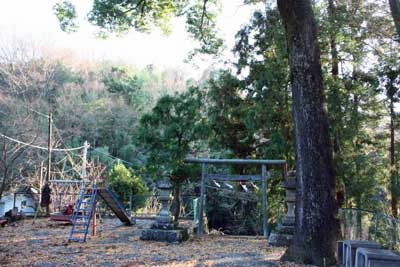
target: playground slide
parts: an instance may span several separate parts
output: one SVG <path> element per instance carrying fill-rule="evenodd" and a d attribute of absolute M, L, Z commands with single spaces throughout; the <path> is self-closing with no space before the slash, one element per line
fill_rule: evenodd
<path fill-rule="evenodd" d="M 98 188 L 97 190 L 98 194 L 116 215 L 119 219 L 127 225 L 132 225 L 134 224 L 130 217 L 126 211 L 123 205 L 120 201 L 116 195 L 111 189 L 107 188 Z"/>

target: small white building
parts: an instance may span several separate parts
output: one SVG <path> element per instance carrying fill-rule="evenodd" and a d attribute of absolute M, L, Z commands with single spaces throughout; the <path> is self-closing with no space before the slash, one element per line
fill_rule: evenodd
<path fill-rule="evenodd" d="M 32 187 L 24 186 L 18 189 L 15 193 L 9 192 L 11 193 L 5 193 L 0 200 L 0 217 L 4 216 L 6 212 L 13 209 L 14 205 L 18 208 L 18 212 L 22 211 L 24 215 L 29 216 L 34 216 L 36 208 L 39 202 L 39 191 Z"/>

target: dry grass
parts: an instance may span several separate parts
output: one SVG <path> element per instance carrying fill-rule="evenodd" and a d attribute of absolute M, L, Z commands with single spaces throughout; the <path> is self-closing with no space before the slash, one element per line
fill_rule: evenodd
<path fill-rule="evenodd" d="M 220 267 L 231 266 L 301 266 L 290 263 L 283 263 L 278 260 L 284 252 L 284 248 L 274 248 L 268 247 L 266 241 L 260 238 L 231 238 L 227 236 L 206 236 L 200 240 L 192 236 L 189 241 L 179 244 L 170 244 L 161 242 L 141 241 L 139 237 L 142 229 L 149 226 L 150 221 L 139 220 L 136 226 L 131 227 L 121 226 L 117 220 L 108 219 L 99 224 L 97 237 L 90 237 L 86 243 L 67 243 L 70 226 L 62 226 L 51 223 L 44 219 L 40 219 L 33 225 L 31 219 L 20 222 L 15 226 L 8 226 L 0 229 L 0 266 L 39 266 L 43 267 L 58 266 L 146 266 L 195 267 L 206 266 Z"/>

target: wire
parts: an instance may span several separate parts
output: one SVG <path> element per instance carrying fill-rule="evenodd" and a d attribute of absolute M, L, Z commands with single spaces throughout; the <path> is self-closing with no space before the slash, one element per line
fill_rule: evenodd
<path fill-rule="evenodd" d="M 95 152 L 103 155 L 106 156 L 115 160 L 119 160 L 119 161 L 134 165 L 135 165 L 135 163 L 127 161 L 111 155 L 100 151 L 95 149 L 96 148 L 92 148 L 93 151 Z"/>
<path fill-rule="evenodd" d="M 65 156 L 65 157 L 58 161 L 59 162 L 53 163 L 51 164 L 57 165 L 66 160 L 67 158 L 67 156 Z"/>
<path fill-rule="evenodd" d="M 0 137 L 1 136 L 11 141 L 27 146 L 34 148 L 40 149 L 43 150 L 48 150 L 48 148 L 47 147 L 43 147 L 35 145 L 34 145 L 20 141 L 16 139 L 12 138 L 0 133 Z M 80 146 L 80 147 L 64 149 L 51 149 L 52 152 L 60 152 L 71 151 L 83 149 L 86 146 Z"/>
<path fill-rule="evenodd" d="M 39 115 L 43 116 L 44 117 L 49 118 L 49 115 L 45 114 L 35 110 L 28 107 L 26 107 L 27 109 L 36 113 Z"/>

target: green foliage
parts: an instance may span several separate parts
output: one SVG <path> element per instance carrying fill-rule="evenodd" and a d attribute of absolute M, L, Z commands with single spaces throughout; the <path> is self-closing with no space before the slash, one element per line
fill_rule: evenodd
<path fill-rule="evenodd" d="M 382 33 L 387 34 L 389 22 L 376 11 L 384 9 L 380 1 L 370 2 L 359 4 L 342 1 L 334 1 L 331 8 L 324 2 L 320 2 L 316 7 L 320 15 L 318 19 L 320 26 L 320 36 L 327 102 L 327 108 L 329 117 L 331 138 L 333 145 L 338 195 L 344 194 L 343 206 L 369 209 L 378 206 L 376 199 L 378 186 L 386 174 L 383 168 L 385 154 L 383 132 L 377 128 L 384 117 L 383 105 L 379 99 L 379 75 L 367 65 L 373 56 L 370 49 L 375 49 L 373 43 L 378 34 L 377 29 L 381 29 Z M 337 67 L 342 67 L 335 74 L 333 70 L 335 63 L 333 59 L 334 51 L 337 55 Z M 336 51 L 331 50 L 334 43 Z M 344 64 L 347 59 L 349 63 Z"/>
<path fill-rule="evenodd" d="M 237 40 L 234 51 L 238 57 L 237 65 L 238 74 L 248 70 L 248 75 L 241 79 L 235 76 L 229 71 L 216 72 L 206 85 L 209 123 L 214 133 L 211 144 L 214 149 L 227 149 L 233 157 L 244 158 L 287 158 L 290 164 L 294 159 L 292 144 L 291 105 L 291 98 L 288 85 L 288 70 L 286 44 L 283 26 L 281 24 L 278 12 L 273 9 L 268 9 L 266 15 L 259 11 L 255 12 L 250 23 L 242 28 L 236 35 Z"/>
<path fill-rule="evenodd" d="M 151 98 L 150 93 L 145 90 L 145 77 L 141 76 L 141 74 L 130 73 L 127 68 L 112 67 L 110 72 L 106 73 L 103 81 L 110 93 L 112 93 L 123 96 L 128 105 L 135 107 L 139 111 L 145 109 L 151 102 Z"/>
<path fill-rule="evenodd" d="M 289 163 L 293 162 L 293 151 L 291 148 L 293 144 L 291 120 L 291 100 L 290 89 L 288 86 L 289 75 L 285 33 L 277 10 L 273 9 L 267 9 L 266 13 L 255 12 L 249 25 L 245 27 L 236 35 L 237 40 L 235 51 L 239 57 L 238 60 L 238 69 L 241 73 L 248 65 L 249 69 L 249 73 L 245 79 L 246 87 L 244 91 L 251 106 L 250 113 L 247 121 L 252 121 L 252 127 L 256 129 L 256 136 L 262 137 L 270 141 L 265 145 L 260 145 L 264 148 L 262 156 L 268 158 L 286 158 Z M 265 107 L 268 107 L 269 112 L 264 111 Z M 254 38 L 255 42 L 251 41 Z"/>
<path fill-rule="evenodd" d="M 215 148 L 229 149 L 236 157 L 245 158 L 251 154 L 253 148 L 248 144 L 254 144 L 255 140 L 252 134 L 252 129 L 247 126 L 245 121 L 246 111 L 248 112 L 248 105 L 241 95 L 242 87 L 242 82 L 228 72 L 222 72 L 213 79 L 210 79 L 207 85 L 209 105 L 208 106 L 208 116 L 210 126 L 215 134 L 212 144 Z"/>
<path fill-rule="evenodd" d="M 78 24 L 76 23 L 77 15 L 75 7 L 69 2 L 67 0 L 56 3 L 53 8 L 54 13 L 59 21 L 61 30 L 65 32 L 75 32 L 78 28 Z"/>
<path fill-rule="evenodd" d="M 125 34 L 131 29 L 141 32 L 150 32 L 156 29 L 161 29 L 164 34 L 171 34 L 171 20 L 177 17 L 186 16 L 186 21 L 187 31 L 191 34 L 193 38 L 200 41 L 200 47 L 194 50 L 191 56 L 197 53 L 217 54 L 221 52 L 223 48 L 223 43 L 222 39 L 218 37 L 218 32 L 216 26 L 216 17 L 219 10 L 219 0 L 197 0 L 193 1 L 183 0 L 157 0 L 153 1 L 139 0 L 94 0 L 92 8 L 87 17 L 92 24 L 100 28 L 99 37 L 106 37 L 111 33 L 115 33 L 119 35 Z M 74 21 L 76 14 L 74 6 L 66 0 L 55 5 L 55 13 L 60 22 L 61 30 L 68 31 L 72 31 L 76 29 L 76 24 Z"/>
<path fill-rule="evenodd" d="M 201 112 L 202 102 L 202 96 L 200 91 L 196 88 L 191 88 L 186 92 L 172 96 L 168 95 L 160 98 L 151 112 L 143 116 L 140 121 L 139 134 L 139 139 L 143 146 L 149 150 L 147 161 L 147 168 L 149 173 L 154 179 L 158 179 L 166 174 L 170 175 L 172 180 L 180 182 L 186 179 L 189 171 L 187 166 L 183 163 L 183 159 L 189 155 L 197 152 L 203 147 L 199 141 L 206 138 L 207 134 L 207 129 L 204 117 Z"/>
<path fill-rule="evenodd" d="M 110 187 L 114 190 L 127 207 L 129 206 L 130 196 L 133 196 L 135 200 L 132 204 L 132 210 L 138 210 L 146 204 L 146 196 L 149 192 L 149 190 L 141 178 L 135 174 L 133 170 L 125 167 L 122 163 L 118 163 L 110 170 L 109 175 L 109 183 Z"/>
<path fill-rule="evenodd" d="M 191 34 L 194 39 L 201 41 L 201 47 L 194 50 L 191 56 L 195 55 L 196 53 L 215 54 L 220 54 L 223 48 L 223 40 L 218 37 L 218 30 L 216 26 L 216 20 L 217 14 L 220 9 L 218 5 L 219 1 L 217 0 L 210 0 L 206 1 L 196 1 L 193 5 L 188 7 L 186 19 L 186 25 L 187 31 Z"/>
<path fill-rule="evenodd" d="M 170 33 L 170 23 L 171 19 L 179 14 L 188 1 L 183 0 L 177 1 L 167 0 L 148 1 L 134 0 L 127 1 L 121 0 L 94 0 L 92 10 L 89 14 L 89 21 L 95 25 L 100 27 L 110 32 L 126 33 L 131 27 L 138 31 L 145 32 L 151 31 L 154 26 L 161 28 L 166 33 Z"/>
<path fill-rule="evenodd" d="M 380 88 L 383 93 L 385 93 L 388 102 L 392 101 L 396 103 L 400 102 L 400 69 L 399 67 L 400 61 L 397 54 L 399 49 L 393 49 L 386 55 L 382 55 L 380 58 L 380 63 L 378 67 L 377 66 L 377 71 L 380 77 L 380 83 L 381 87 Z"/>
<path fill-rule="evenodd" d="M 205 85 L 207 113 L 208 123 L 212 131 L 210 138 L 210 148 L 213 153 L 221 153 L 222 157 L 237 158 L 284 158 L 292 165 L 294 161 L 294 156 L 291 113 L 291 96 L 288 84 L 288 64 L 285 33 L 277 10 L 268 8 L 266 14 L 260 11 L 255 12 L 249 24 L 242 27 L 235 37 L 237 41 L 234 50 L 238 58 L 236 65 L 238 74 L 243 74 L 240 78 L 231 70 L 215 71 Z M 207 214 L 209 221 L 209 226 L 223 229 L 230 233 L 252 234 L 261 232 L 261 195 L 251 201 L 244 201 L 237 196 L 241 193 L 233 190 L 231 198 L 226 198 L 227 192 L 209 192 Z M 269 224 L 275 225 L 283 202 L 282 197 L 283 191 L 279 184 L 282 174 L 281 170 L 276 170 L 277 176 L 269 186 L 269 198 L 268 203 L 270 214 Z M 232 171 L 236 173 L 258 173 L 259 169 L 246 166 L 235 166 Z M 275 172 L 271 169 L 271 174 L 275 176 Z M 256 195 L 255 191 L 250 193 Z"/>
<path fill-rule="evenodd" d="M 132 167 L 140 168 L 141 166 L 141 164 L 144 160 L 143 155 L 140 154 L 139 151 L 138 147 L 133 144 L 129 144 L 124 146 L 119 149 L 118 157 L 128 162 L 131 162 L 133 166 L 129 166 Z"/>

